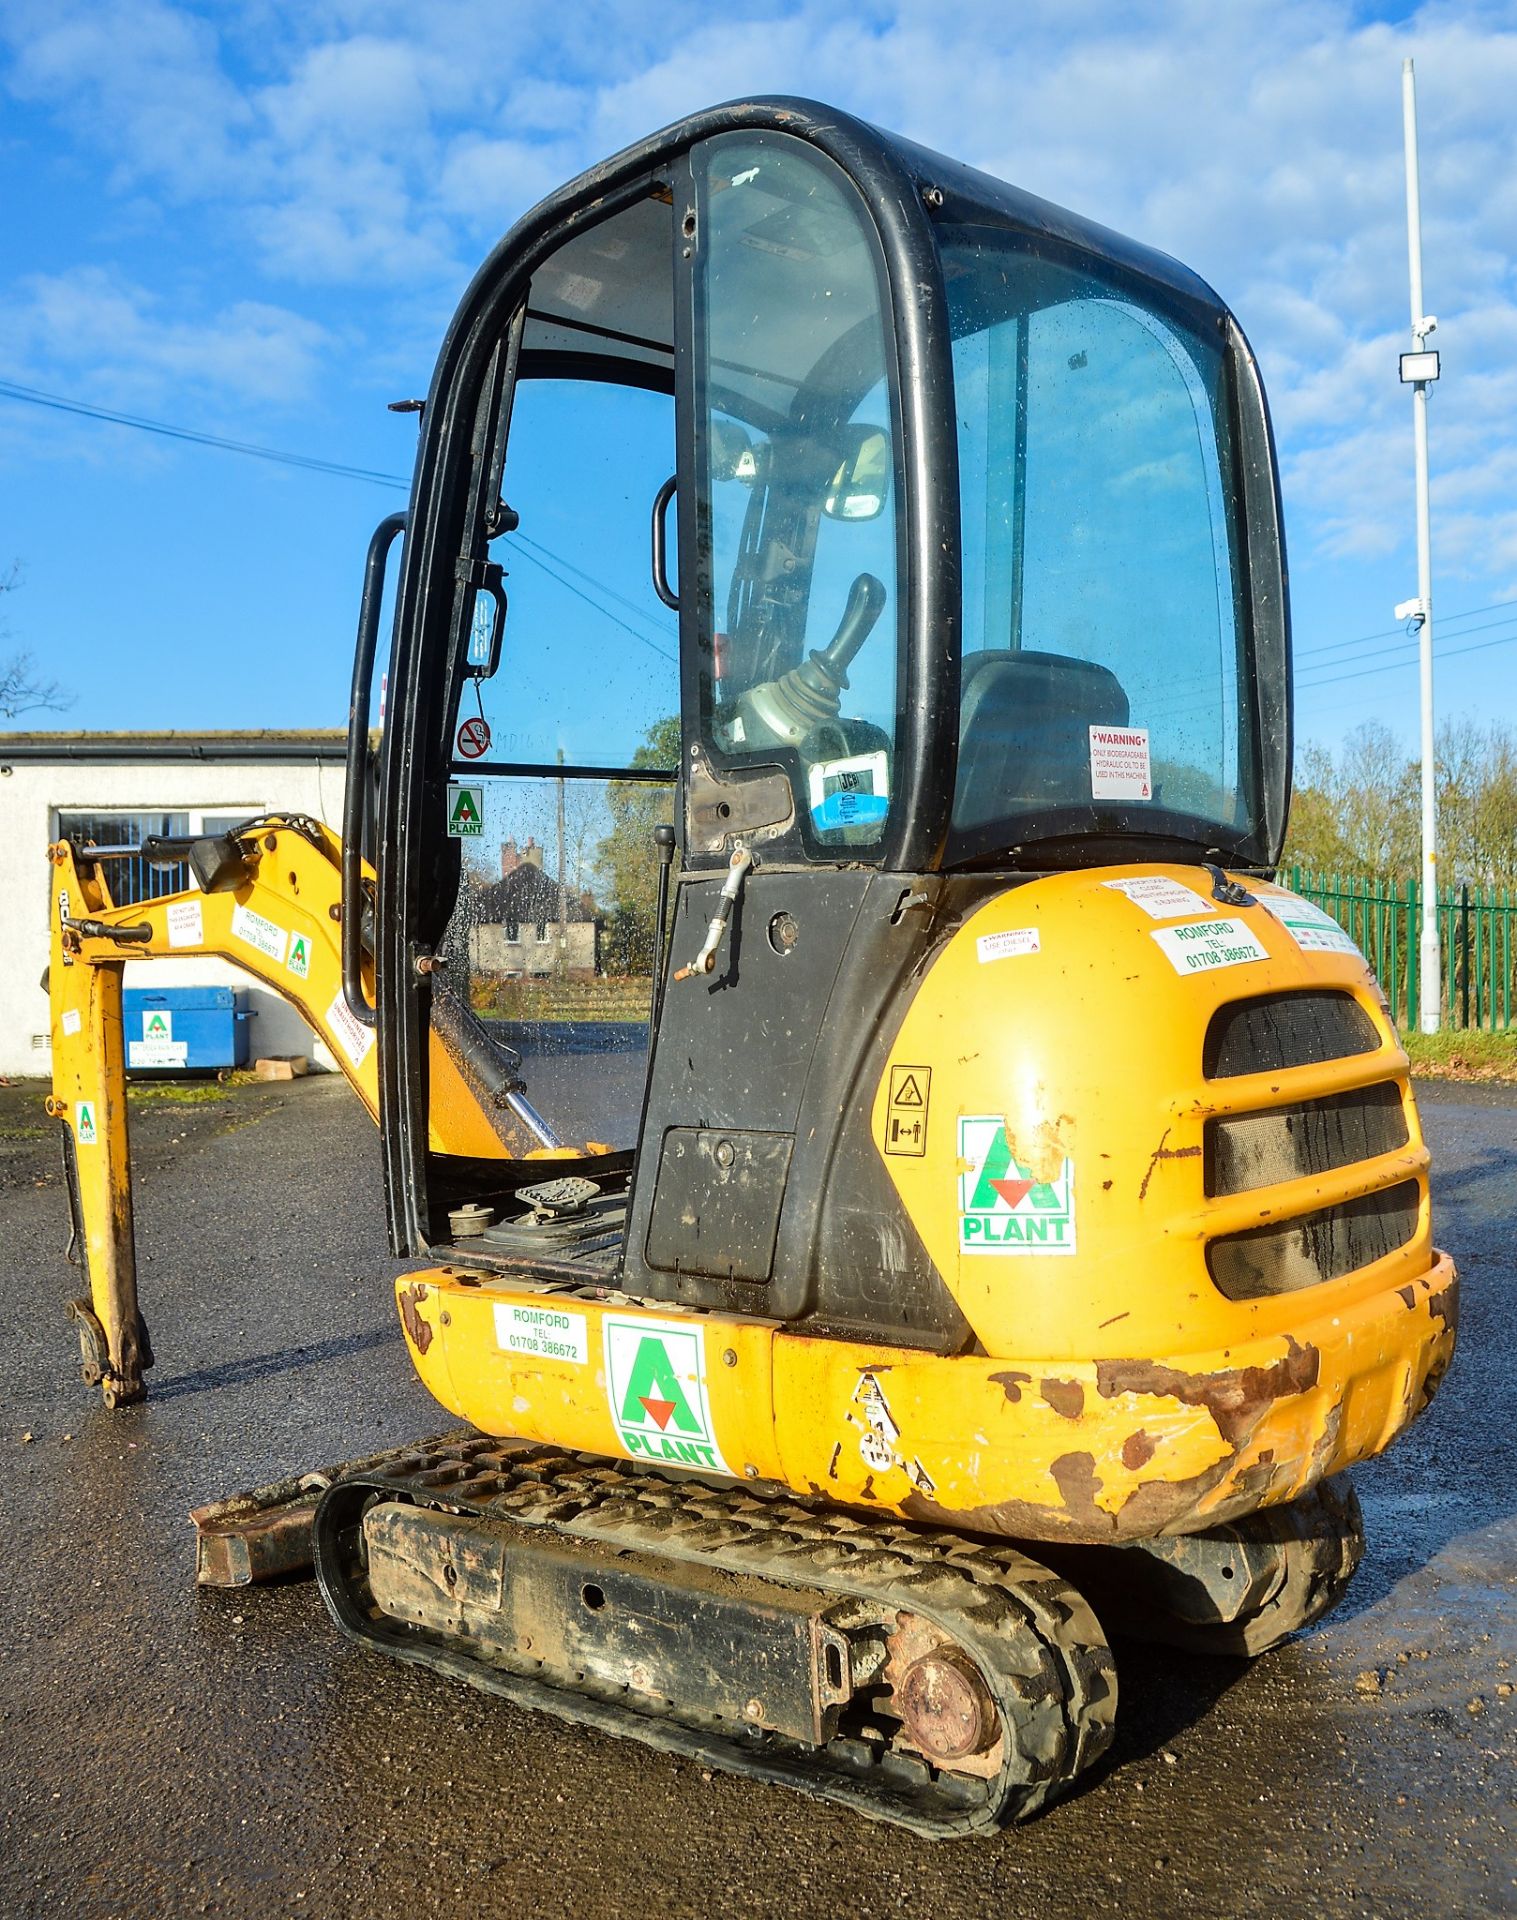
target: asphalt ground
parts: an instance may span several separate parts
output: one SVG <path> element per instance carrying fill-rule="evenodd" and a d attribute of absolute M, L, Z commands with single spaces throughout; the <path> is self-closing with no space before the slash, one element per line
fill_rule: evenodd
<path fill-rule="evenodd" d="M 448 1427 L 411 1374 L 393 1316 L 375 1134 L 342 1082 L 316 1078 L 178 1105 L 154 1099 L 133 1108 L 142 1294 L 159 1355 L 147 1405 L 110 1416 L 75 1377 L 63 1189 L 35 1090 L 0 1092 L 0 1452 L 7 1496 L 0 1619 L 0 1914 L 22 1916 L 488 1916 L 882 1915 L 1371 1916 L 1517 1914 L 1517 1423 L 1513 1399 L 1517 1106 L 1511 1094 L 1428 1092 L 1439 1235 L 1464 1270 L 1464 1333 L 1457 1363 L 1432 1410 L 1400 1447 L 1355 1474 L 1370 1527 L 1368 1561 L 1332 1619 L 1251 1666 L 1120 1647 L 1121 1712 L 1115 1749 L 1079 1793 L 1033 1824 L 987 1840 L 930 1845 L 779 1789 L 748 1784 L 533 1714 L 358 1650 L 337 1637 L 310 1582 L 229 1593 L 195 1589 L 188 1508 L 225 1493 Z"/>

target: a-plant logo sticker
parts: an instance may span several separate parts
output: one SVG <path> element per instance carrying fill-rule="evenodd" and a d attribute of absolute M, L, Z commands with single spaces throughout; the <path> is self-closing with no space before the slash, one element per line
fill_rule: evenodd
<path fill-rule="evenodd" d="M 961 1116 L 959 1122 L 959 1153 L 958 1220 L 959 1246 L 962 1253 L 1006 1255 L 1073 1255 L 1076 1251 L 1073 1162 L 1066 1156 L 1053 1179 L 1040 1179 L 1013 1154 L 1003 1119 L 995 1116 Z"/>
<path fill-rule="evenodd" d="M 302 934 L 291 934 L 289 958 L 286 963 L 287 969 L 300 978 L 304 979 L 309 977 L 311 961 L 311 951 L 309 937 Z"/>
<path fill-rule="evenodd" d="M 680 1320 L 606 1315 L 602 1321 L 606 1387 L 611 1416 L 619 1440 L 629 1457 L 727 1474 L 731 1472 L 717 1445 L 707 1390 L 703 1327 Z"/>

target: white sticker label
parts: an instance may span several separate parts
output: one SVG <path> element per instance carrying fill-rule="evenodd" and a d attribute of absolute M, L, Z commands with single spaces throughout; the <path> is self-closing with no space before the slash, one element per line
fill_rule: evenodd
<path fill-rule="evenodd" d="M 1152 930 L 1150 937 L 1162 947 L 1177 973 L 1184 975 L 1229 967 L 1270 958 L 1268 952 L 1245 922 L 1237 919 L 1215 919 L 1179 926 Z"/>
<path fill-rule="evenodd" d="M 997 960 L 1040 952 L 1040 930 L 1036 928 L 1025 928 L 979 936 L 976 942 L 978 958 L 981 965 Z"/>
<path fill-rule="evenodd" d="M 525 1306 L 512 1303 L 495 1303 L 493 1310 L 497 1343 L 500 1348 L 540 1359 L 583 1365 L 589 1361 L 588 1317 L 583 1313 L 547 1307 Z"/>
<path fill-rule="evenodd" d="M 65 1036 L 72 1036 L 77 1034 L 81 1031 L 82 1019 L 79 1011 L 70 1009 L 64 1012 L 61 1019 L 61 1030 Z"/>
<path fill-rule="evenodd" d="M 76 1139 L 79 1145 L 93 1146 L 98 1143 L 98 1134 L 94 1102 L 81 1100 L 77 1106 L 75 1128 Z"/>
<path fill-rule="evenodd" d="M 285 961 L 288 939 L 285 929 L 257 913 L 239 904 L 234 906 L 231 918 L 231 930 L 235 936 L 281 965 Z"/>
<path fill-rule="evenodd" d="M 1124 895 L 1154 920 L 1168 920 L 1211 911 L 1207 901 L 1191 889 L 1164 875 L 1155 875 L 1105 881 L 1102 885 Z"/>
<path fill-rule="evenodd" d="M 142 1015 L 142 1039 L 147 1042 L 167 1042 L 172 1040 L 172 1012 L 166 1008 L 147 1008 Z"/>
<path fill-rule="evenodd" d="M 606 1386 L 610 1414 L 620 1444 L 631 1458 L 731 1473 L 718 1447 L 708 1396 L 703 1325 L 687 1321 L 643 1315 L 625 1318 L 608 1314 L 602 1320 Z"/>
<path fill-rule="evenodd" d="M 1093 799 L 1132 799 L 1147 800 L 1151 798 L 1151 778 L 1148 729 L 1144 728 L 1118 728 L 1091 725 L 1089 729 L 1091 790 Z"/>
<path fill-rule="evenodd" d="M 447 813 L 447 837 L 459 838 L 482 836 L 484 831 L 484 787 L 479 785 L 450 782 L 448 788 Z"/>
<path fill-rule="evenodd" d="M 1266 892 L 1260 893 L 1264 903 L 1303 951 L 1342 953 L 1363 959 L 1361 951 L 1351 937 L 1332 916 L 1311 903 L 1286 893 Z"/>
<path fill-rule="evenodd" d="M 166 910 L 166 920 L 168 941 L 171 948 L 197 947 L 204 944 L 202 907 L 199 898 L 171 903 Z"/>
<path fill-rule="evenodd" d="M 287 967 L 291 973 L 302 979 L 308 978 L 311 964 L 311 952 L 309 936 L 301 934 L 291 934 L 290 949 Z"/>
<path fill-rule="evenodd" d="M 135 1069 L 181 1068 L 187 1066 L 188 1043 L 157 1040 L 128 1041 L 128 1068 Z"/>
<path fill-rule="evenodd" d="M 326 1022 L 355 1067 L 361 1067 L 375 1042 L 375 1030 L 357 1020 L 352 1014 L 339 990 L 326 1014 Z"/>

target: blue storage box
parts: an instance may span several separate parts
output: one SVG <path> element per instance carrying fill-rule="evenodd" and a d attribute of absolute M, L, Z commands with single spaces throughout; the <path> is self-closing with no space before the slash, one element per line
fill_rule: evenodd
<path fill-rule="evenodd" d="M 123 994 L 127 1070 L 152 1071 L 220 1070 L 245 1065 L 249 1053 L 247 993 L 228 987 L 199 986 L 156 990 L 127 989 Z"/>

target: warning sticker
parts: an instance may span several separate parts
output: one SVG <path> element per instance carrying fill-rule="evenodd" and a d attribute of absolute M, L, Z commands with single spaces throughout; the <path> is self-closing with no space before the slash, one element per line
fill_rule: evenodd
<path fill-rule="evenodd" d="M 629 1457 L 730 1473 L 716 1440 L 708 1399 L 703 1327 L 685 1321 L 606 1315 L 602 1322 L 606 1386 L 609 1408 L 618 1440 Z"/>
<path fill-rule="evenodd" d="M 513 1303 L 495 1303 L 493 1313 L 498 1347 L 534 1358 L 567 1362 L 578 1365 L 586 1364 L 589 1358 L 588 1321 L 584 1313 L 545 1307 L 524 1306 Z"/>
<path fill-rule="evenodd" d="M 976 943 L 978 958 L 981 965 L 997 960 L 1040 952 L 1040 930 L 1036 928 L 1025 928 L 978 936 Z"/>
<path fill-rule="evenodd" d="M 340 989 L 325 1014 L 326 1023 L 355 1067 L 362 1066 L 375 1042 L 375 1030 L 357 1020 L 349 1009 Z"/>
<path fill-rule="evenodd" d="M 886 1121 L 885 1153 L 915 1157 L 926 1155 L 926 1126 L 930 1093 L 931 1068 L 916 1066 L 893 1066 L 890 1071 L 890 1085 Z"/>
<path fill-rule="evenodd" d="M 1147 800 L 1151 798 L 1151 778 L 1148 729 L 1144 728 L 1118 728 L 1093 725 L 1089 727 L 1091 790 L 1093 799 L 1134 799 Z"/>
<path fill-rule="evenodd" d="M 76 1035 L 81 1031 L 82 1017 L 77 1010 L 70 1009 L 64 1012 L 61 1019 L 61 1030 L 66 1037 Z"/>
<path fill-rule="evenodd" d="M 1238 919 L 1213 919 L 1179 926 L 1152 930 L 1150 937 L 1161 946 L 1177 972 L 1183 975 L 1219 969 L 1270 958 L 1268 952 L 1245 922 Z"/>
<path fill-rule="evenodd" d="M 959 1248 L 965 1254 L 1073 1255 L 1076 1251 L 1073 1162 L 1066 1156 L 1053 1180 L 1041 1180 L 1013 1155 L 1003 1119 L 993 1116 L 961 1116 L 959 1123 L 959 1156 L 962 1170 L 958 1177 Z"/>
<path fill-rule="evenodd" d="M 128 1041 L 128 1069 L 152 1069 L 181 1068 L 187 1066 L 188 1043 L 159 1040 Z"/>
<path fill-rule="evenodd" d="M 311 949 L 309 936 L 301 934 L 292 934 L 290 938 L 290 950 L 286 969 L 301 979 L 309 978 L 311 960 Z"/>
<path fill-rule="evenodd" d="M 484 786 L 450 782 L 448 789 L 447 812 L 447 835 L 456 838 L 482 836 L 484 829 Z"/>
<path fill-rule="evenodd" d="M 142 1014 L 143 1041 L 172 1041 L 172 1012 L 168 1009 L 148 1008 Z"/>
<path fill-rule="evenodd" d="M 1121 893 L 1155 920 L 1167 920 L 1211 911 L 1207 901 L 1188 887 L 1166 876 L 1154 875 L 1102 882 L 1104 887 Z"/>
<path fill-rule="evenodd" d="M 92 1146 L 98 1143 L 95 1103 L 81 1099 L 76 1108 L 75 1133 L 78 1144 Z"/>
<path fill-rule="evenodd" d="M 171 903 L 166 909 L 166 921 L 168 941 L 171 948 L 196 947 L 204 944 L 203 920 L 201 902 L 197 899 Z"/>
<path fill-rule="evenodd" d="M 1303 951 L 1343 953 L 1363 959 L 1362 953 L 1352 938 L 1333 917 L 1313 904 L 1290 894 L 1261 891 L 1261 900 Z"/>
<path fill-rule="evenodd" d="M 239 904 L 234 906 L 231 917 L 232 934 L 276 962 L 285 962 L 288 940 L 285 930 L 258 913 Z"/>

